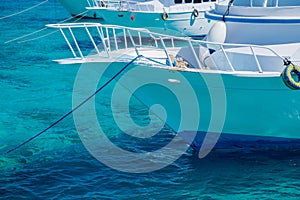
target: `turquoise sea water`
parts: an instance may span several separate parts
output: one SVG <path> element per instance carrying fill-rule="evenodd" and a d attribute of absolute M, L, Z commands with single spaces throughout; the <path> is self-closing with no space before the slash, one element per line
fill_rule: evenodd
<path fill-rule="evenodd" d="M 149 173 L 135 174 L 121 172 L 104 165 L 92 156 L 83 145 L 78 135 L 72 117 L 67 118 L 56 126 L 20 149 L 4 156 L 1 154 L 45 128 L 72 108 L 72 94 L 74 81 L 80 65 L 58 65 L 51 60 L 70 56 L 67 47 L 59 33 L 50 34 L 56 30 L 49 29 L 41 31 L 31 36 L 7 43 L 5 42 L 44 28 L 46 24 L 61 21 L 69 17 L 68 13 L 62 8 L 58 2 L 50 1 L 30 11 L 8 18 L 0 20 L 1 29 L 0 34 L 0 87 L 1 91 L 0 106 L 0 199 L 153 199 L 299 199 L 300 193 L 300 142 L 296 140 L 276 140 L 264 138 L 244 138 L 223 136 L 215 149 L 205 159 L 199 159 L 196 152 L 190 149 L 174 163 L 160 170 Z M 151 141 L 133 141 L 113 126 L 114 123 L 106 111 L 110 108 L 110 101 L 108 93 L 104 91 L 97 96 L 98 116 L 111 140 L 117 145 L 133 152 L 152 151 L 164 145 L 174 137 L 174 133 L 166 127 Z M 0 5 L 0 18 L 24 9 L 41 2 L 37 0 L 23 1 L 19 0 L 15 1 L 3 0 Z M 143 124 L 148 122 L 148 110 L 137 102 L 131 112 L 136 123 Z M 35 40 L 18 43 L 19 41 L 40 37 Z M 134 168 L 136 163 L 126 163 Z"/>

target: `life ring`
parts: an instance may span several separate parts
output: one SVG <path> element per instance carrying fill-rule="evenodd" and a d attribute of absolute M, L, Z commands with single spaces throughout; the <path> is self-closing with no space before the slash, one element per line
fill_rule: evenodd
<path fill-rule="evenodd" d="M 293 64 L 291 64 L 287 66 L 282 73 L 282 78 L 285 84 L 290 88 L 296 90 L 300 89 L 300 67 Z M 296 81 L 295 79 L 295 75 L 297 76 Z"/>
<path fill-rule="evenodd" d="M 199 15 L 199 13 L 197 9 L 194 9 L 192 13 L 194 17 L 198 17 Z"/>
<path fill-rule="evenodd" d="M 164 21 L 168 19 L 169 16 L 168 15 L 166 12 L 163 12 L 161 18 L 162 16 L 162 18 Z"/>

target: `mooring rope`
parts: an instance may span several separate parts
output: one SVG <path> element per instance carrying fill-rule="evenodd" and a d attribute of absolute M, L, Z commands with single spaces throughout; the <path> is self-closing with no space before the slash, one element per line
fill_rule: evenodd
<path fill-rule="evenodd" d="M 16 43 L 20 43 L 18 44 L 23 43 L 24 43 L 40 39 L 46 37 L 55 33 L 59 31 L 60 30 L 56 30 L 51 32 L 38 37 L 33 38 L 25 40 L 23 40 Z M 84 16 L 79 17 L 81 18 L 76 18 L 73 23 L 78 21 L 84 17 Z M 87 12 L 86 10 L 84 13 Z M 65 19 L 64 21 L 66 21 Z"/>
<path fill-rule="evenodd" d="M 41 5 L 49 1 L 50 0 L 46 0 L 33 6 L 25 9 L 16 13 L 13 13 L 13 14 L 2 17 L 0 19 L 1 20 L 12 17 L 16 15 L 18 15 L 27 11 L 32 10 L 32 9 Z"/>
<path fill-rule="evenodd" d="M 33 35 L 37 33 L 45 30 L 49 28 L 48 27 L 44 27 L 46 28 L 43 28 L 25 35 L 9 40 L 3 43 L 5 44 L 10 43 L 23 38 Z M 84 12 L 78 14 L 73 17 L 73 16 L 58 22 L 59 23 L 63 23 L 75 17 L 77 17 L 75 18 L 77 19 L 73 21 L 76 22 L 83 18 L 85 13 L 89 12 L 88 11 L 84 11 Z M 56 30 L 49 33 L 48 33 L 44 35 L 34 38 L 26 40 L 23 40 L 16 43 L 22 43 L 26 42 L 31 41 L 45 37 L 54 33 L 58 32 L 58 30 Z M 81 17 L 77 18 L 79 16 Z"/>
<path fill-rule="evenodd" d="M 229 15 L 230 8 L 233 3 L 234 0 L 230 0 L 228 4 L 227 10 L 226 11 L 223 16 L 222 20 L 225 22 L 225 16 Z"/>
<path fill-rule="evenodd" d="M 40 132 L 35 135 L 31 137 L 25 141 L 14 147 L 4 153 L 4 155 L 5 155 L 14 151 L 20 148 L 25 145 L 31 141 L 44 133 L 48 130 L 50 129 L 67 117 L 75 111 L 82 106 L 92 98 L 103 89 L 112 81 L 119 75 L 129 66 L 135 61 L 142 56 L 139 55 L 133 59 L 129 62 L 119 71 L 104 84 L 99 88 L 92 94 L 83 101 L 78 105 L 70 111 L 68 112 L 64 115 L 49 126 Z"/>

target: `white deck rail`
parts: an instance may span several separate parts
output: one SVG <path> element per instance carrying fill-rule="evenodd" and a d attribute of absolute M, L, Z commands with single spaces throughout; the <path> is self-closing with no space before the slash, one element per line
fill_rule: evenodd
<path fill-rule="evenodd" d="M 240 6 L 260 7 L 273 7 L 290 6 L 299 6 L 299 1 L 285 0 L 237 0 L 233 2 L 233 5 Z M 225 0 L 223 1 L 227 1 L 229 0 Z"/>
<path fill-rule="evenodd" d="M 131 6 L 131 4 L 136 4 L 137 2 L 138 1 L 126 0 L 90 0 L 93 2 L 91 7 L 104 7 L 112 9 L 126 10 L 130 10 Z"/>
<path fill-rule="evenodd" d="M 59 29 L 72 53 L 73 57 L 77 59 L 87 60 L 92 56 L 100 58 L 111 58 L 115 52 L 131 49 L 135 51 L 135 56 L 140 55 L 147 56 L 146 51 L 157 51 L 157 55 L 163 52 L 165 60 L 168 60 L 171 67 L 173 62 L 171 55 L 176 48 L 179 56 L 189 63 L 192 68 L 211 70 L 218 70 L 238 72 L 239 71 L 254 71 L 262 73 L 266 71 L 271 72 L 279 72 L 284 68 L 283 63 L 284 57 L 280 55 L 270 48 L 263 46 L 240 44 L 226 44 L 210 42 L 199 40 L 195 40 L 185 37 L 176 37 L 153 33 L 145 29 L 130 28 L 112 25 L 104 25 L 97 23 L 71 23 L 67 24 L 49 24 L 48 27 L 57 28 Z M 90 51 L 86 51 L 82 49 L 80 41 L 82 35 L 76 37 L 75 29 L 79 29 L 86 33 L 86 38 L 90 41 L 89 50 L 95 49 L 95 53 L 91 55 Z M 270 65 L 276 65 L 279 69 L 270 69 Z M 155 60 L 155 57 L 150 58 Z"/>

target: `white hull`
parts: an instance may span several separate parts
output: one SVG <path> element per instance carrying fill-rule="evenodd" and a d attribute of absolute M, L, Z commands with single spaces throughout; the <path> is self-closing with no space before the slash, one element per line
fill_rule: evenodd
<path fill-rule="evenodd" d="M 85 0 L 58 0 L 61 4 L 73 17 L 80 18 L 80 17 L 87 18 L 91 18 L 95 19 L 102 18 L 94 12 L 86 9 L 86 7 L 92 6 L 91 5 L 91 1 Z"/>
<path fill-rule="evenodd" d="M 166 1 L 161 1 L 156 0 L 152 1 L 141 2 L 137 1 L 132 1 L 133 5 L 124 5 L 125 7 L 120 6 L 110 7 L 93 6 L 86 9 L 94 12 L 103 18 L 106 24 L 110 24 L 136 28 L 146 28 L 153 32 L 164 34 L 180 36 L 203 36 L 207 34 L 213 23 L 205 18 L 204 15 L 207 10 L 211 10 L 214 6 L 214 2 L 190 3 L 181 3 L 175 4 L 171 0 L 167 5 Z"/>
<path fill-rule="evenodd" d="M 213 24 L 213 22 L 204 18 L 204 11 L 200 12 L 198 17 L 194 17 L 192 13 L 192 8 L 191 12 L 173 13 L 168 14 L 169 18 L 166 20 L 162 20 L 162 12 L 132 12 L 104 9 L 98 11 L 97 15 L 101 15 L 104 20 L 106 24 L 113 24 L 137 28 L 146 28 L 151 31 L 163 34 L 175 35 L 180 36 L 202 36 L 206 35 Z"/>
<path fill-rule="evenodd" d="M 240 23 L 237 25 L 236 23 L 226 22 L 227 28 L 229 30 L 237 30 L 235 31 L 229 31 L 226 33 L 227 37 L 226 42 L 229 41 L 232 43 L 242 43 L 262 45 L 267 44 L 280 44 L 285 43 L 300 42 L 300 20 L 298 24 L 292 23 L 288 24 L 288 23 L 281 24 L 267 23 Z M 267 30 L 267 34 L 260 34 L 266 31 Z M 254 31 L 250 33 L 249 29 Z M 239 37 L 242 35 L 244 37 Z"/>
<path fill-rule="evenodd" d="M 300 3 L 292 3 L 289 1 L 279 1 L 285 3 L 284 6 L 278 7 L 272 4 L 264 6 L 243 6 L 243 4 L 234 5 L 230 7 L 229 15 L 225 15 L 224 18 L 227 27 L 225 43 L 233 43 L 254 44 L 258 45 L 275 44 L 282 44 L 300 42 L 300 6 L 288 6 L 291 5 L 297 5 Z M 222 4 L 215 4 L 215 10 L 208 11 L 205 16 L 209 19 L 216 21 L 223 21 L 223 16 L 228 7 L 227 3 Z M 273 1 L 264 1 L 271 4 Z M 256 1 L 259 2 L 264 2 L 262 1 Z"/>

